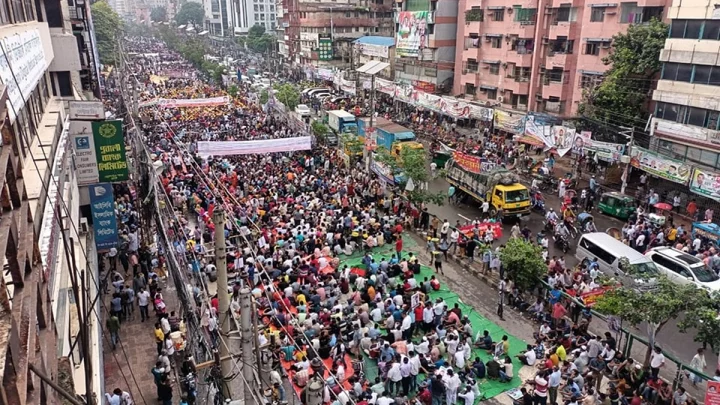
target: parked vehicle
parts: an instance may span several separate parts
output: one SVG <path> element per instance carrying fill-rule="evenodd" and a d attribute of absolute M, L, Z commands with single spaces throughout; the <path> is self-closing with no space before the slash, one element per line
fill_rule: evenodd
<path fill-rule="evenodd" d="M 312 114 L 311 110 L 307 105 L 303 104 L 300 104 L 296 106 L 295 111 L 300 117 L 310 117 Z"/>
<path fill-rule="evenodd" d="M 720 226 L 714 223 L 698 222 L 693 222 L 691 230 L 691 234 L 693 237 L 698 236 L 702 239 L 704 239 L 708 242 L 713 244 L 717 247 L 719 245 L 718 241 L 720 240 Z"/>
<path fill-rule="evenodd" d="M 653 261 L 661 273 L 665 275 L 673 282 L 679 284 L 693 284 L 700 288 L 710 291 L 716 291 L 720 290 L 720 277 L 701 260 L 694 256 L 679 250 L 668 247 L 655 247 L 644 254 Z"/>

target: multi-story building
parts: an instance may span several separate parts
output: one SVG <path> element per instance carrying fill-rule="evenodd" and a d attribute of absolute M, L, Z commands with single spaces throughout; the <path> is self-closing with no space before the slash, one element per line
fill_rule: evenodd
<path fill-rule="evenodd" d="M 629 2 L 609 3 L 598 0 L 574 0 L 563 3 L 551 0 L 523 0 L 509 5 L 501 0 L 460 0 L 459 5 L 461 11 L 458 20 L 455 80 L 453 94 L 507 108 L 544 112 L 557 115 L 571 115 L 576 113 L 585 88 L 597 84 L 608 67 L 601 60 L 610 52 L 613 35 L 627 30 L 628 25 L 646 22 L 653 18 L 663 19 L 669 0 L 641 0 Z"/>
<path fill-rule="evenodd" d="M 203 0 L 205 10 L 206 20 L 206 28 L 213 36 L 223 36 L 242 35 L 247 34 L 250 28 L 256 25 L 263 26 L 268 32 L 275 30 L 277 22 L 275 0 Z"/>
<path fill-rule="evenodd" d="M 349 67 L 352 54 L 352 41 L 362 36 L 370 35 L 381 36 L 392 36 L 393 26 L 392 2 L 388 0 L 339 0 L 335 1 L 283 0 L 278 37 L 280 54 L 287 58 L 289 63 L 310 64 L 317 66 L 336 66 Z"/>
<path fill-rule="evenodd" d="M 717 17 L 718 11 L 714 4 L 708 0 L 694 0 L 684 1 L 674 0 L 668 14 L 671 27 L 660 58 L 663 63 L 662 73 L 652 97 L 656 104 L 651 128 L 654 135 L 652 148 L 664 155 L 687 161 L 693 165 L 713 169 L 720 169 L 720 69 L 720 21 Z"/>
<path fill-rule="evenodd" d="M 406 0 L 397 2 L 398 7 L 395 13 L 396 31 L 396 41 L 403 40 L 405 44 L 396 44 L 395 81 L 421 90 L 430 93 L 448 93 L 452 88 L 455 65 L 457 22 L 458 24 L 458 2 L 445 0 Z M 418 39 L 413 39 L 413 35 L 419 35 Z M 414 19 L 415 23 L 407 22 Z"/>
<path fill-rule="evenodd" d="M 90 356 L 79 356 L 77 319 L 69 312 L 82 304 L 72 299 L 71 280 L 77 280 L 78 273 L 72 273 L 63 250 L 60 236 L 65 232 L 68 249 L 73 249 L 78 263 L 85 269 L 94 268 L 81 253 L 85 239 L 76 232 L 80 211 L 74 172 L 68 165 L 67 140 L 66 100 L 80 98 L 98 89 L 89 2 L 74 0 L 19 0 L 0 4 L 0 124 L 3 136 L 0 151 L 0 189 L 4 190 L 0 223 L 0 256 L 6 258 L 0 290 L 0 373 L 3 377 L 0 392 L 0 405 L 53 404 L 62 402 L 57 392 L 38 376 L 47 376 L 67 391 L 83 395 L 88 381 L 95 393 L 101 393 L 101 347 L 96 344 L 89 348 Z M 100 341 L 102 331 L 99 318 L 89 317 L 91 340 Z M 86 380 L 83 372 L 85 363 L 92 364 L 93 375 Z M 91 260 L 96 256 L 92 248 L 88 246 L 87 257 Z"/>

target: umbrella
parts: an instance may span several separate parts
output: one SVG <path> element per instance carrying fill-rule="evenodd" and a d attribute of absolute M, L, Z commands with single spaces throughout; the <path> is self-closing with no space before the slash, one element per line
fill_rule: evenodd
<path fill-rule="evenodd" d="M 668 203 L 662 202 L 654 205 L 655 208 L 662 211 L 668 211 L 672 210 L 672 205 Z"/>

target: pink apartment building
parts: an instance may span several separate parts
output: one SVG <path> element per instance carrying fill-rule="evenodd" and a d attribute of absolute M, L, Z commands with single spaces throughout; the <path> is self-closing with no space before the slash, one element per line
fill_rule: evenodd
<path fill-rule="evenodd" d="M 522 111 L 534 111 L 566 116 L 574 115 L 583 97 L 584 89 L 598 83 L 607 69 L 601 60 L 610 51 L 613 35 L 625 31 L 630 24 L 647 22 L 654 17 L 663 19 L 672 0 L 643 0 L 609 3 L 604 0 L 517 0 L 510 2 L 499 0 L 460 0 L 459 4 L 455 72 L 453 94 L 480 102 Z"/>

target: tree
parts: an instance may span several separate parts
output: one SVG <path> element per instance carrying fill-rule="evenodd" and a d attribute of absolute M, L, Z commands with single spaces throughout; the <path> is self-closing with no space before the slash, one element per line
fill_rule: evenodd
<path fill-rule="evenodd" d="M 264 26 L 259 25 L 255 25 L 249 29 L 247 37 L 245 39 L 245 43 L 249 49 L 259 53 L 264 53 L 270 49 L 275 39 L 272 35 L 266 34 Z"/>
<path fill-rule="evenodd" d="M 710 346 L 716 354 L 720 348 L 720 320 L 718 317 L 718 310 L 714 307 L 713 302 L 718 302 L 720 296 L 717 292 L 712 295 L 707 295 L 708 301 L 699 307 L 686 312 L 684 317 L 678 324 L 678 328 L 682 333 L 686 333 L 690 332 L 694 334 L 694 341 L 703 344 L 703 346 Z"/>
<path fill-rule="evenodd" d="M 291 84 L 288 83 L 277 86 L 276 91 L 275 98 L 281 102 L 290 110 L 294 110 L 300 102 L 300 92 Z"/>
<path fill-rule="evenodd" d="M 326 136 L 326 134 L 330 131 L 329 127 L 322 122 L 323 121 L 316 120 L 312 122 L 311 127 L 313 133 L 318 139 L 325 140 Z"/>
<path fill-rule="evenodd" d="M 668 31 L 668 25 L 656 19 L 652 19 L 648 24 L 631 24 L 626 33 L 616 34 L 613 38 L 612 50 L 608 56 L 602 59 L 604 64 L 612 66 L 605 74 L 601 83 L 585 92 L 584 99 L 579 108 L 579 113 L 601 121 L 617 121 L 618 115 L 627 118 L 631 121 L 644 121 L 648 113 L 647 109 L 648 105 L 647 100 L 651 91 L 652 78 L 658 74 L 662 65 L 659 59 L 660 53 L 663 48 Z"/>
<path fill-rule="evenodd" d="M 646 352 L 645 363 L 649 362 L 650 356 L 655 343 L 656 336 L 669 321 L 676 318 L 688 309 L 695 311 L 706 306 L 708 301 L 707 294 L 692 284 L 675 284 L 665 277 L 657 277 L 657 284 L 653 288 L 639 289 L 637 287 L 623 286 L 608 291 L 596 301 L 594 308 L 601 313 L 620 317 L 624 321 L 635 327 L 645 322 L 647 331 L 649 344 Z"/>
<path fill-rule="evenodd" d="M 237 86 L 238 85 L 232 84 L 228 89 L 227 91 L 229 95 L 233 98 L 237 97 L 239 90 Z"/>
<path fill-rule="evenodd" d="M 430 180 L 426 166 L 427 158 L 427 154 L 425 149 L 406 147 L 400 148 L 400 154 L 396 156 L 392 155 L 386 148 L 381 146 L 376 151 L 374 158 L 378 161 L 388 166 L 395 172 L 399 170 L 405 175 L 406 180 L 404 184 L 399 184 L 400 188 L 405 190 L 406 198 L 412 203 L 418 205 L 425 203 L 432 203 L 438 205 L 443 205 L 446 198 L 445 193 L 432 193 L 423 186 Z M 407 184 L 412 180 L 413 187 L 408 191 Z"/>
<path fill-rule="evenodd" d="M 117 56 L 116 51 L 117 37 L 122 27 L 122 21 L 116 12 L 110 7 L 106 1 L 100 1 L 91 5 L 91 10 L 95 32 L 96 42 L 102 64 L 115 65 Z"/>
<path fill-rule="evenodd" d="M 187 25 L 189 22 L 196 26 L 202 26 L 205 18 L 205 13 L 203 7 L 201 3 L 197 3 L 193 1 L 188 1 L 183 3 L 180 9 L 176 15 L 176 22 L 180 25 Z"/>
<path fill-rule="evenodd" d="M 269 98 L 269 93 L 267 89 L 263 89 L 260 94 L 260 103 L 264 105 L 265 104 L 268 102 Z"/>
<path fill-rule="evenodd" d="M 166 22 L 167 20 L 167 11 L 165 7 L 163 6 L 159 6 L 151 9 L 151 20 L 155 22 Z"/>
<path fill-rule="evenodd" d="M 536 286 L 539 280 L 543 278 L 547 272 L 547 267 L 542 258 L 542 251 L 540 247 L 524 240 L 521 238 L 511 238 L 506 242 L 505 246 L 500 252 L 500 259 L 508 276 L 521 290 L 526 291 L 530 290 Z"/>

